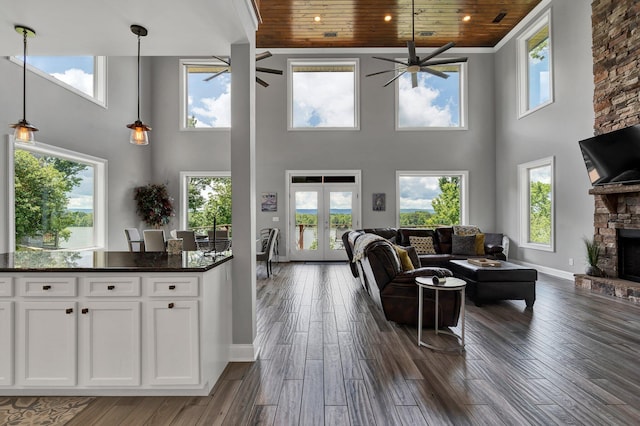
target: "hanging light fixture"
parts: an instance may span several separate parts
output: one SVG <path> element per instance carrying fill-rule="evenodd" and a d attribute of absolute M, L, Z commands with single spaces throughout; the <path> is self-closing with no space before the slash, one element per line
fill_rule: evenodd
<path fill-rule="evenodd" d="M 138 39 L 137 66 L 137 114 L 138 118 L 135 122 L 126 126 L 127 128 L 131 129 L 130 143 L 137 145 L 148 145 L 148 132 L 152 129 L 140 120 L 140 37 L 145 37 L 148 33 L 147 29 L 139 25 L 133 24 L 130 28 L 133 34 L 137 35 Z"/>
<path fill-rule="evenodd" d="M 27 47 L 27 37 L 34 37 L 36 33 L 34 30 L 28 27 L 19 25 L 15 25 L 14 27 L 17 32 L 23 35 L 23 112 L 22 119 L 17 123 L 10 126 L 15 129 L 14 136 L 15 141 L 25 143 L 34 144 L 34 132 L 38 131 L 38 129 L 31 125 L 26 119 L 26 71 L 27 63 L 26 65 Z"/>

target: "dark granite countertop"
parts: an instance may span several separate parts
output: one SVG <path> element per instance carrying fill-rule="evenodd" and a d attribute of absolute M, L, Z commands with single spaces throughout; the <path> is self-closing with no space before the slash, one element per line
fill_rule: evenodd
<path fill-rule="evenodd" d="M 177 256 L 159 252 L 148 252 L 144 253 L 134 252 L 92 251 L 20 251 L 13 253 L 0 253 L 0 272 L 203 272 L 213 268 L 233 258 L 231 252 L 221 253 L 214 257 L 201 251 L 186 251 Z"/>

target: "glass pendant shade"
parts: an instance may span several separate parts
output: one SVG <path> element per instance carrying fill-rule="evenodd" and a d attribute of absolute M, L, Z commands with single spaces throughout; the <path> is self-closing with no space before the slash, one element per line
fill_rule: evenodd
<path fill-rule="evenodd" d="M 30 124 L 26 119 L 26 69 L 27 65 L 26 61 L 27 51 L 27 37 L 34 37 L 36 33 L 33 29 L 21 25 L 17 25 L 13 27 L 17 32 L 23 36 L 23 112 L 23 118 L 17 123 L 11 125 L 10 127 L 14 128 L 14 139 L 16 142 L 32 144 L 35 143 L 34 132 L 38 131 L 38 129 Z"/>
<path fill-rule="evenodd" d="M 133 123 L 126 126 L 131 129 L 130 143 L 137 145 L 148 145 L 148 132 L 152 129 L 147 126 L 139 120 L 137 120 Z"/>

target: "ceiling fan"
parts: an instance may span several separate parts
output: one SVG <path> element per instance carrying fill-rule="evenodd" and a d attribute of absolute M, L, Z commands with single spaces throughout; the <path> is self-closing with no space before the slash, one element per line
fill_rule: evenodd
<path fill-rule="evenodd" d="M 449 76 L 443 72 L 429 67 L 437 65 L 443 65 L 467 61 L 468 57 L 463 57 L 443 59 L 432 59 L 453 47 L 456 43 L 450 42 L 432 52 L 422 59 L 416 55 L 415 38 L 415 26 L 414 22 L 415 18 L 414 0 L 412 0 L 412 40 L 407 42 L 409 57 L 407 62 L 381 57 L 373 57 L 373 58 L 398 64 L 400 65 L 393 69 L 367 74 L 366 77 L 392 72 L 399 72 L 396 76 L 383 85 L 384 88 L 389 85 L 409 71 L 411 75 L 412 88 L 416 88 L 418 85 L 417 73 L 421 71 L 446 79 Z"/>
<path fill-rule="evenodd" d="M 204 79 L 204 81 L 209 81 L 219 76 L 220 75 L 231 71 L 231 61 L 230 57 L 224 58 L 213 55 L 213 57 L 227 65 L 226 68 L 220 71 L 215 74 Z M 256 66 L 256 71 L 261 72 L 273 74 L 282 75 L 284 71 L 268 68 L 260 67 Z M 256 55 L 256 62 L 267 58 L 273 55 L 268 51 L 261 53 Z M 268 87 L 270 85 L 268 83 L 256 76 L 256 82 L 264 87 Z"/>

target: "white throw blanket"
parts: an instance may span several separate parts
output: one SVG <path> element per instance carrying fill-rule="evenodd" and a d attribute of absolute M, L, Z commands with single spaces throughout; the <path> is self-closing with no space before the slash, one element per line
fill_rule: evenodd
<path fill-rule="evenodd" d="M 376 234 L 366 233 L 356 239 L 354 246 L 353 258 L 352 262 L 354 263 L 360 260 L 364 257 L 366 248 L 371 242 L 382 240 L 386 240 L 386 239 Z"/>

